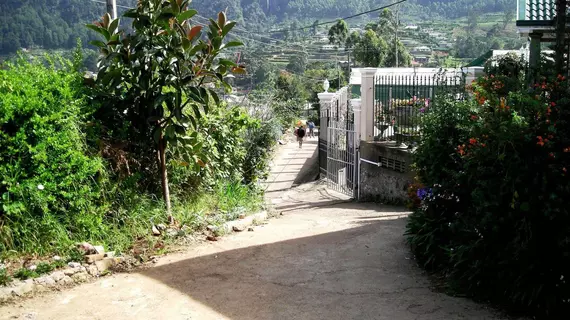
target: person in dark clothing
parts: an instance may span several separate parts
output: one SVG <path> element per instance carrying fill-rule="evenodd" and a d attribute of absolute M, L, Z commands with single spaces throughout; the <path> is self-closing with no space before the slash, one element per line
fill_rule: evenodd
<path fill-rule="evenodd" d="M 306 132 L 306 131 L 302 125 L 295 130 L 295 135 L 297 136 L 297 140 L 299 143 L 299 148 L 302 148 L 303 139 L 304 139 Z"/>

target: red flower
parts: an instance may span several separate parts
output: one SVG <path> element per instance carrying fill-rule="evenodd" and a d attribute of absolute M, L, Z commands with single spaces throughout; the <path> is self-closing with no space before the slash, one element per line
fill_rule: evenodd
<path fill-rule="evenodd" d="M 471 145 L 475 145 L 477 143 L 477 139 L 474 138 L 470 138 L 469 141 Z"/>
<path fill-rule="evenodd" d="M 478 118 L 478 116 L 476 115 L 472 115 L 471 118 L 471 120 L 477 120 Z"/>
<path fill-rule="evenodd" d="M 485 143 L 481 143 L 481 147 L 486 147 L 486 144 Z"/>
<path fill-rule="evenodd" d="M 555 157 L 554 153 L 550 152 L 552 153 L 549 153 L 549 157 L 551 158 L 555 158 Z"/>
<path fill-rule="evenodd" d="M 555 102 L 551 102 L 551 106 L 553 107 L 557 105 L 556 104 Z"/>

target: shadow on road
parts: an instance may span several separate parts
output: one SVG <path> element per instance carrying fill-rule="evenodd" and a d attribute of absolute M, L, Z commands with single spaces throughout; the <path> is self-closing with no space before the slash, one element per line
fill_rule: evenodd
<path fill-rule="evenodd" d="M 392 220 L 375 220 L 352 221 L 353 227 L 345 230 L 243 248 L 195 258 L 147 270 L 143 273 L 185 294 L 233 320 L 258 319 L 381 319 L 385 315 L 396 315 L 400 308 L 404 313 L 407 307 L 418 302 L 418 298 L 401 296 L 404 291 L 417 286 L 414 269 L 407 257 L 407 251 L 403 249 L 401 232 L 404 221 L 400 219 Z M 408 319 L 408 317 L 386 317 L 386 319 Z M 354 210 L 359 204 L 346 204 Z"/>

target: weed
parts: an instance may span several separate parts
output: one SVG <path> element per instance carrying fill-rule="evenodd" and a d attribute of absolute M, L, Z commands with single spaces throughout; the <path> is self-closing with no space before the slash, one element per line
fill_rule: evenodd
<path fill-rule="evenodd" d="M 5 286 L 12 281 L 12 279 L 5 268 L 1 268 L 0 271 L 0 286 Z"/>
<path fill-rule="evenodd" d="M 66 260 L 66 262 L 81 262 L 84 258 L 84 253 L 79 250 L 80 249 L 74 248 L 69 251 L 68 256 Z"/>
<path fill-rule="evenodd" d="M 23 280 L 29 279 L 32 278 L 36 278 L 39 276 L 37 272 L 31 270 L 26 268 L 20 268 L 15 272 L 13 276 L 18 279 Z"/>
<path fill-rule="evenodd" d="M 54 266 L 48 263 L 45 262 L 41 262 L 37 264 L 37 267 L 35 271 L 39 275 L 48 273 L 54 270 Z"/>

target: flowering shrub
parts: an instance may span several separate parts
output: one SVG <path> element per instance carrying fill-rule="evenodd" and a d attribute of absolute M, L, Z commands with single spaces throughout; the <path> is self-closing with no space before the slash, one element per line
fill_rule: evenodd
<path fill-rule="evenodd" d="M 423 136 L 415 160 L 420 183 L 432 188 L 432 193 L 421 192 L 421 202 L 410 218 L 407 232 L 409 241 L 420 263 L 426 267 L 445 274 L 449 285 L 462 292 L 519 309 L 525 308 L 542 315 L 552 315 L 570 311 L 570 289 L 565 280 L 570 269 L 570 240 L 566 239 L 570 231 L 570 216 L 565 200 L 570 197 L 570 184 L 567 173 L 570 163 L 570 131 L 568 124 L 570 105 L 568 85 L 564 76 L 551 79 L 542 78 L 530 90 L 522 85 L 522 76 L 513 74 L 513 70 L 523 70 L 513 65 L 503 66 L 499 64 L 487 69 L 495 72 L 473 84 L 473 98 L 463 102 L 452 103 L 455 113 L 444 107 L 428 113 L 423 125 Z"/>

